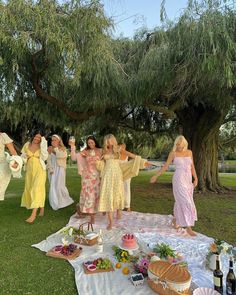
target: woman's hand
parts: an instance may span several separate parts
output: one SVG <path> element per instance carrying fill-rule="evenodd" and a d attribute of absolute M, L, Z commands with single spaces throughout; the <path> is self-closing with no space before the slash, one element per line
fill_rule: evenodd
<path fill-rule="evenodd" d="M 84 151 L 80 151 L 82 152 L 80 153 L 83 157 L 87 157 L 88 155 L 88 151 L 86 150 L 82 150 Z"/>
<path fill-rule="evenodd" d="M 16 161 L 10 166 L 13 168 L 17 168 L 18 167 L 18 163 Z"/>
<path fill-rule="evenodd" d="M 195 179 L 193 183 L 194 188 L 197 187 L 198 183 L 198 179 Z"/>
<path fill-rule="evenodd" d="M 147 161 L 146 163 L 145 161 L 145 167 L 151 167 L 152 165 L 152 163 Z"/>
<path fill-rule="evenodd" d="M 69 140 L 68 144 L 70 147 L 74 147 L 75 145 L 75 141 Z"/>
<path fill-rule="evenodd" d="M 154 183 L 157 181 L 157 175 L 155 175 L 151 177 L 150 182 L 151 183 L 153 184 Z"/>

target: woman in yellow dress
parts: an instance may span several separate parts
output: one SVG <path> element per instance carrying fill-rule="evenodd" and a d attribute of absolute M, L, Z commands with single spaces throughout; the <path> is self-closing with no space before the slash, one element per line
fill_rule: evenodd
<path fill-rule="evenodd" d="M 45 194 L 46 172 L 46 167 L 45 162 L 48 158 L 47 143 L 46 138 L 42 137 L 40 133 L 38 133 L 33 136 L 32 140 L 24 145 L 22 149 L 22 158 L 24 159 L 26 167 L 25 186 L 21 202 L 21 206 L 32 210 L 30 217 L 25 221 L 29 223 L 33 223 L 36 218 L 37 214 L 38 208 L 40 208 L 40 216 L 44 216 Z"/>
<path fill-rule="evenodd" d="M 139 169 L 143 169 L 146 165 L 147 166 L 151 165 L 139 156 L 137 156 L 125 150 L 126 156 L 134 159 L 123 164 L 120 161 L 120 152 L 121 150 L 114 135 L 110 134 L 104 137 L 103 154 L 103 161 L 105 162 L 98 161 L 97 168 L 101 173 L 100 198 L 99 202 L 98 211 L 103 212 L 107 212 L 108 220 L 108 224 L 107 229 L 112 229 L 113 223 L 113 212 L 117 210 L 117 219 L 121 219 L 121 210 L 124 209 L 124 180 L 125 180 L 138 175 Z"/>

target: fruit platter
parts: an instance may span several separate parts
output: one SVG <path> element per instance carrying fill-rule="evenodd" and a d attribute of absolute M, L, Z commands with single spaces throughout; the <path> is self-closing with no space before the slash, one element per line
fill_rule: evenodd
<path fill-rule="evenodd" d="M 111 261 L 107 258 L 101 258 L 101 257 L 94 260 L 84 262 L 83 265 L 84 270 L 85 274 L 91 274 L 103 272 L 107 272 L 114 271 L 114 269 Z"/>
<path fill-rule="evenodd" d="M 79 256 L 82 250 L 82 247 L 77 247 L 77 245 L 73 244 L 69 244 L 67 245 L 58 245 L 54 247 L 46 253 L 46 255 L 51 257 L 64 259 L 68 260 L 72 260 Z"/>

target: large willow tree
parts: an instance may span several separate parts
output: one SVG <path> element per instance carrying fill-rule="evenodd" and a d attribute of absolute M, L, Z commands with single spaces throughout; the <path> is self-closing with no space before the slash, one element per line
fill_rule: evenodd
<path fill-rule="evenodd" d="M 146 39 L 140 46 L 136 53 L 134 64 L 138 74 L 133 75 L 133 89 L 135 98 L 147 108 L 161 114 L 172 121 L 176 121 L 181 127 L 182 133 L 186 136 L 194 155 L 196 168 L 199 179 L 199 190 L 220 190 L 221 186 L 218 177 L 218 147 L 219 129 L 235 102 L 236 62 L 236 13 L 234 7 L 225 1 L 205 1 L 189 1 L 188 7 L 177 23 L 169 23 L 164 27 L 146 35 Z"/>
<path fill-rule="evenodd" d="M 125 97 L 124 92 L 125 90 L 122 69 L 114 58 L 110 44 L 111 40 L 108 33 L 112 25 L 110 20 L 104 14 L 103 6 L 97 0 L 85 1 L 80 0 L 68 1 L 38 0 L 9 0 L 0 2 L 0 98 L 6 108 L 6 113 L 14 108 L 12 119 L 20 121 L 24 115 L 25 104 L 28 110 L 33 103 L 32 111 L 36 111 L 37 116 L 41 116 L 41 121 L 45 118 L 58 122 L 72 121 L 76 123 L 83 122 L 91 117 L 104 113 L 106 109 L 112 108 Z M 21 110 L 19 114 L 15 114 L 16 110 Z"/>

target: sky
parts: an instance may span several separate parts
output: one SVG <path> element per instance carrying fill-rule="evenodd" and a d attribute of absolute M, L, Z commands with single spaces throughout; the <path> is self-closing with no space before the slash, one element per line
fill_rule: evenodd
<path fill-rule="evenodd" d="M 133 37 L 137 29 L 144 26 L 151 30 L 155 27 L 160 25 L 160 6 L 161 0 L 101 0 L 102 3 L 104 3 L 104 7 L 107 16 L 112 17 L 115 23 L 115 30 L 113 33 L 115 37 L 119 37 L 121 35 L 124 37 Z M 166 0 L 166 11 L 169 19 L 173 20 L 177 18 L 183 11 L 183 10 L 187 5 L 188 0 Z"/>

